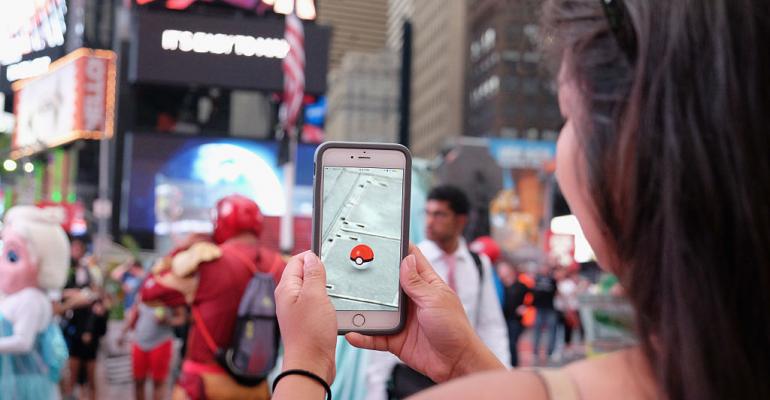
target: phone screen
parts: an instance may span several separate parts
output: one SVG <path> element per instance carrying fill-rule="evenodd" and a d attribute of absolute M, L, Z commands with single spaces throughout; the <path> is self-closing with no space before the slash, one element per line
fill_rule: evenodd
<path fill-rule="evenodd" d="M 353 167 L 323 167 L 323 198 L 321 230 L 321 258 L 327 271 L 327 290 L 335 309 L 345 311 L 397 311 L 399 304 L 399 268 L 401 259 L 404 170 L 391 168 Z"/>

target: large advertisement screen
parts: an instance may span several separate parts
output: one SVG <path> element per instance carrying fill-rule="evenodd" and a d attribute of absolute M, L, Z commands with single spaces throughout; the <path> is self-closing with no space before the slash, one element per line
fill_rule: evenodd
<path fill-rule="evenodd" d="M 283 91 L 282 60 L 288 52 L 288 44 L 284 39 L 284 24 L 281 19 L 263 17 L 223 18 L 219 17 L 190 15 L 182 13 L 140 11 L 136 12 L 129 72 L 129 79 L 136 82 L 175 84 L 196 84 L 268 91 Z M 306 60 L 305 79 L 306 93 L 319 94 L 326 92 L 326 83 L 330 32 L 330 28 L 308 23 L 304 23 Z"/>
<path fill-rule="evenodd" d="M 255 200 L 267 218 L 277 220 L 286 210 L 283 169 L 278 165 L 279 144 L 275 142 L 218 137 L 187 136 L 155 133 L 129 133 L 126 138 L 124 165 L 125 172 L 121 205 L 121 231 L 140 236 L 171 236 L 211 230 L 211 209 L 220 198 L 233 193 L 242 194 Z M 316 146 L 299 144 L 297 152 L 296 185 L 293 196 L 294 216 L 310 218 L 312 211 L 313 156 Z"/>

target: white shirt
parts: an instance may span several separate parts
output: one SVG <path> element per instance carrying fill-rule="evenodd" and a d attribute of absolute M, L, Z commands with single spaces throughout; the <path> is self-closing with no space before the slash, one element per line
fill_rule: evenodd
<path fill-rule="evenodd" d="M 456 291 L 463 305 L 468 318 L 479 336 L 504 365 L 510 365 L 510 354 L 507 328 L 500 303 L 497 296 L 492 277 L 493 271 L 489 259 L 484 255 L 480 255 L 483 271 L 483 282 L 479 283 L 479 272 L 464 240 L 462 238 L 456 252 L 448 257 L 455 257 L 455 273 Z M 386 385 L 393 367 L 398 363 L 398 358 L 386 352 L 371 352 L 366 372 L 367 388 L 367 400 L 383 400 L 387 398 Z M 423 241 L 418 246 L 439 276 L 446 282 L 448 274 L 448 268 L 445 258 L 445 254 L 433 241 Z"/>
<path fill-rule="evenodd" d="M 36 288 L 26 288 L 5 297 L 0 303 L 0 314 L 13 325 L 13 335 L 0 337 L 0 353 L 20 353 L 32 351 L 37 335 L 45 330 L 52 320 L 52 308 L 51 301 L 44 292 Z"/>

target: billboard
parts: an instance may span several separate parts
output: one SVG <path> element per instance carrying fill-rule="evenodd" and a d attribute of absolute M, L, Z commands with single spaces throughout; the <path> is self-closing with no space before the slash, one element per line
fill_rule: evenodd
<path fill-rule="evenodd" d="M 46 74 L 38 77 L 14 83 L 16 123 L 12 141 L 13 155 L 18 157 L 50 147 L 54 147 L 78 139 L 96 139 L 112 136 L 116 77 L 115 66 L 115 55 L 112 51 L 79 49 L 53 63 Z"/>
<path fill-rule="evenodd" d="M 126 175 L 124 181 L 120 214 L 120 230 L 138 237 L 152 235 L 163 236 L 210 231 L 211 209 L 219 198 L 236 192 L 255 200 L 266 217 L 277 219 L 286 212 L 283 171 L 278 164 L 279 143 L 274 141 L 249 140 L 229 137 L 191 136 L 149 132 L 143 133 L 127 133 L 124 159 Z M 295 216 L 310 218 L 312 206 L 313 157 L 316 145 L 299 144 L 297 151 L 296 186 L 294 190 L 293 211 Z"/>
<path fill-rule="evenodd" d="M 64 55 L 64 46 L 67 29 L 66 19 L 67 15 L 67 5 L 65 0 L 35 0 L 37 1 L 9 2 L 0 5 L 0 27 L 4 28 L 0 34 L 0 92 L 10 92 L 11 82 L 39 75 L 45 72 L 52 61 Z"/>
<path fill-rule="evenodd" d="M 129 71 L 129 81 L 141 83 L 220 86 L 230 88 L 281 92 L 283 88 L 282 60 L 290 49 L 284 38 L 284 23 L 281 19 L 262 17 L 228 18 L 139 10 L 135 16 Z M 306 56 L 305 85 L 307 94 L 319 94 L 325 92 L 330 34 L 329 28 L 305 22 L 305 52 Z"/>
<path fill-rule="evenodd" d="M 491 225 L 493 236 L 505 252 L 521 259 L 538 260 L 542 258 L 540 241 L 549 206 L 551 176 L 556 150 L 556 143 L 551 141 L 541 141 L 499 138 L 488 138 L 489 151 L 503 170 L 503 189 L 491 203 Z"/>

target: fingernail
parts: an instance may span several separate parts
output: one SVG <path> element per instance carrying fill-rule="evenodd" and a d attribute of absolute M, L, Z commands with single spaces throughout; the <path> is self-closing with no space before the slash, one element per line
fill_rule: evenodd
<path fill-rule="evenodd" d="M 406 258 L 406 263 L 410 270 L 416 270 L 416 259 L 414 255 L 408 255 Z"/>
<path fill-rule="evenodd" d="M 307 268 L 311 268 L 315 267 L 318 263 L 318 259 L 315 255 L 315 254 L 311 252 L 307 252 L 304 257 L 304 267 Z"/>

